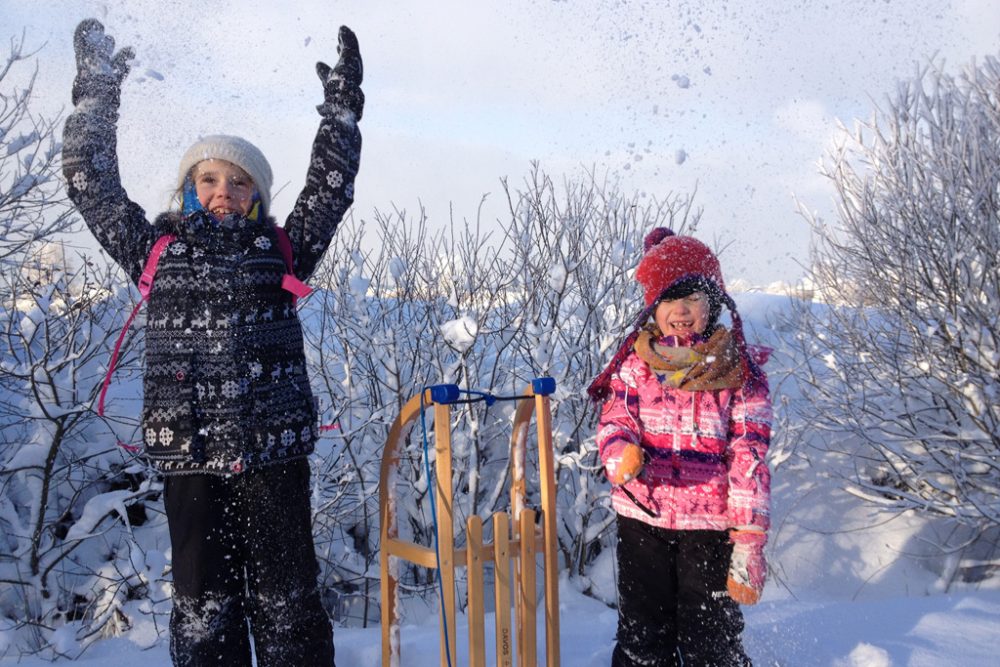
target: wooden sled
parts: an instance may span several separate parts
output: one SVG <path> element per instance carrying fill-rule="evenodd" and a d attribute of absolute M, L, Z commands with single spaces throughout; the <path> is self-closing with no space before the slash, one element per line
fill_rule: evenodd
<path fill-rule="evenodd" d="M 475 667 L 485 666 L 485 638 L 484 563 L 494 562 L 496 666 L 511 666 L 515 649 L 519 666 L 539 664 L 536 646 L 537 607 L 536 590 L 537 552 L 543 553 L 545 634 L 545 666 L 559 666 L 558 568 L 555 511 L 556 498 L 551 423 L 550 398 L 556 387 L 552 378 L 536 378 L 527 389 L 515 412 L 511 441 L 511 511 L 493 514 L 493 543 L 483 543 L 483 519 L 471 515 L 466 524 L 466 548 L 456 549 L 454 535 L 450 410 L 463 392 L 455 385 L 436 385 L 409 399 L 394 422 L 384 448 L 380 474 L 380 538 L 382 658 L 383 667 L 400 666 L 400 631 L 396 606 L 398 587 L 394 558 L 438 571 L 441 583 L 441 666 L 453 667 L 456 657 L 456 567 L 467 567 L 468 588 L 469 664 Z M 434 407 L 435 497 L 437 520 L 437 555 L 433 546 L 424 546 L 399 539 L 392 479 L 398 466 L 399 445 L 426 408 Z M 526 447 L 529 423 L 533 412 L 536 416 L 541 512 L 525 508 L 526 486 Z M 513 626 L 511 618 L 511 599 L 514 603 Z"/>

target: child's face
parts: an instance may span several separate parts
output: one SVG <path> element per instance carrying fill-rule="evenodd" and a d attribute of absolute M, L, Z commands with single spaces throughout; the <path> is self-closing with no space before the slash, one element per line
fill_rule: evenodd
<path fill-rule="evenodd" d="M 703 291 L 697 291 L 687 296 L 672 300 L 664 300 L 658 303 L 654 313 L 654 319 L 662 334 L 677 336 L 686 339 L 695 334 L 701 334 L 705 331 L 710 313 L 710 306 L 708 296 Z"/>
<path fill-rule="evenodd" d="M 235 213 L 246 216 L 251 210 L 255 186 L 252 179 L 243 169 L 228 161 L 216 159 L 207 159 L 196 164 L 193 170 L 193 178 L 197 196 L 203 208 L 220 219 L 229 214 Z"/>

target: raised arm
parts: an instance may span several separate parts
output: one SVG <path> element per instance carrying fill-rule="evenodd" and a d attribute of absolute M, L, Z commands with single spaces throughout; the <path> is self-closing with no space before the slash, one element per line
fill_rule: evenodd
<path fill-rule="evenodd" d="M 114 53 L 114 39 L 105 33 L 103 25 L 97 20 L 89 19 L 79 23 L 74 36 L 77 66 L 77 75 L 73 84 L 72 101 L 75 107 L 65 124 L 63 142 L 63 172 L 68 184 L 68 193 L 89 228 L 111 257 L 125 269 L 133 280 L 137 280 L 153 239 L 154 231 L 147 221 L 143 209 L 129 199 L 121 184 L 118 164 L 116 133 L 121 86 L 128 73 L 134 53 L 129 46 Z"/>
<path fill-rule="evenodd" d="M 292 245 L 296 276 L 303 281 L 310 277 L 327 249 L 340 222 L 353 201 L 354 181 L 360 164 L 361 136 L 357 124 L 363 113 L 364 97 L 360 87 L 363 76 L 363 67 L 356 36 L 349 28 L 342 26 L 339 33 L 339 61 L 333 69 L 321 62 L 317 63 L 317 72 L 324 86 L 325 102 L 317 107 L 322 119 L 314 142 L 305 186 L 284 225 Z"/>

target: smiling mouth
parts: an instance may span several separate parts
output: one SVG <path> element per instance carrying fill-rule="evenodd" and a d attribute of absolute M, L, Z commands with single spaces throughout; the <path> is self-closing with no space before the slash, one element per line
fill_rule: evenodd
<path fill-rule="evenodd" d="M 239 213 L 235 209 L 227 208 L 213 208 L 210 212 L 218 218 L 222 218 L 228 215 L 235 214 Z"/>

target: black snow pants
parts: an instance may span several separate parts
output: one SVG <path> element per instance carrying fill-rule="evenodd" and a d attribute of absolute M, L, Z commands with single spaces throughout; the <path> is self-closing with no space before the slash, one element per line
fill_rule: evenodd
<path fill-rule="evenodd" d="M 165 506 L 172 546 L 174 596 L 170 627 L 170 651 L 175 667 L 249 667 L 251 663 L 250 637 L 251 633 L 258 667 L 334 667 L 333 630 L 320 598 L 317 580 L 319 572 L 311 529 L 309 466 L 304 458 L 227 477 L 204 474 L 165 477 Z"/>
<path fill-rule="evenodd" d="M 656 527 L 637 520 L 618 516 L 618 599 L 619 619 L 616 645 L 612 658 L 612 667 L 749 667 L 751 663 L 743 649 L 740 636 L 744 626 L 742 614 L 737 604 L 727 594 L 726 582 L 732 548 L 726 532 L 710 530 L 670 530 Z"/>

